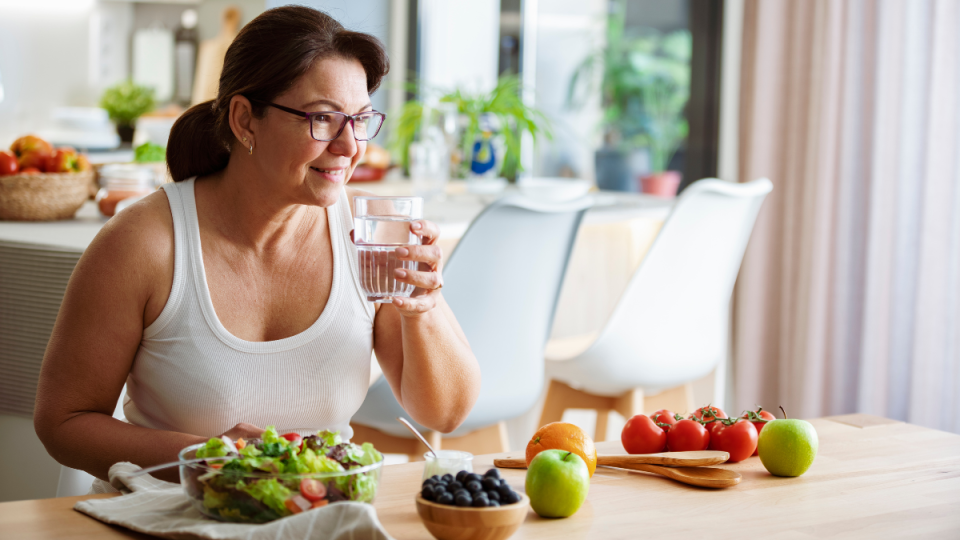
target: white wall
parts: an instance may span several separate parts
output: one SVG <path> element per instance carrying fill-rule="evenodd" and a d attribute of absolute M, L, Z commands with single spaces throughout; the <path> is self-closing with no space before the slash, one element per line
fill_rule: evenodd
<path fill-rule="evenodd" d="M 420 46 L 420 75 L 424 83 L 443 92 L 459 87 L 470 92 L 487 91 L 496 86 L 498 72 L 500 4 L 499 0 L 475 0 L 454 2 L 447 0 L 420 0 L 419 8 Z"/>

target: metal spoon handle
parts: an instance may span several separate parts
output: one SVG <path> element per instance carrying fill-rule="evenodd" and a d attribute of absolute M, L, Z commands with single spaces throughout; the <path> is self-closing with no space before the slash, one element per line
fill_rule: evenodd
<path fill-rule="evenodd" d="M 135 477 L 161 470 L 177 466 L 198 463 L 213 460 L 227 460 L 236 458 L 236 456 L 223 456 L 221 457 L 217 457 L 199 458 L 188 460 L 170 462 L 153 466 L 130 473 L 125 475 L 128 477 Z"/>
<path fill-rule="evenodd" d="M 398 417 L 397 420 L 403 424 L 424 444 L 435 457 L 438 457 L 436 452 L 422 435 L 411 423 L 402 417 Z"/>

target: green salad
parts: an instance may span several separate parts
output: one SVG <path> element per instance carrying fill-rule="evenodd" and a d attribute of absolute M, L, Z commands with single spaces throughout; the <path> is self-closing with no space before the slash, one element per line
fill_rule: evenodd
<path fill-rule="evenodd" d="M 342 441 L 338 432 L 322 431 L 306 437 L 293 433 L 280 435 L 273 426 L 268 426 L 261 439 L 231 441 L 228 437 L 211 439 L 196 451 L 196 458 L 209 458 L 195 466 L 181 466 L 181 476 L 186 490 L 203 513 L 222 520 L 249 522 L 265 522 L 340 501 L 371 502 L 376 494 L 383 457 L 369 442 L 359 445 Z"/>

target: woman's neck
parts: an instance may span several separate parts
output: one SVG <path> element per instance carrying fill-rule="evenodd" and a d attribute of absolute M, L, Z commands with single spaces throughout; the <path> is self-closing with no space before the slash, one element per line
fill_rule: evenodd
<path fill-rule="evenodd" d="M 252 249 L 258 253 L 265 253 L 278 250 L 292 242 L 300 242 L 308 235 L 321 216 L 325 215 L 323 208 L 310 206 L 283 199 L 275 187 L 266 179 L 245 171 L 234 165 L 235 160 L 231 159 L 230 164 L 225 170 L 206 177 L 195 185 L 195 190 L 201 194 L 198 198 L 198 214 L 202 211 L 210 226 L 231 243 Z"/>

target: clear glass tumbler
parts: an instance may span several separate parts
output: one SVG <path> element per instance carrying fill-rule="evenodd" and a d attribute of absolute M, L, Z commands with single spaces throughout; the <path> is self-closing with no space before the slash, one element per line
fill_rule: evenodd
<path fill-rule="evenodd" d="M 396 248 L 419 244 L 419 237 L 411 232 L 411 222 L 422 218 L 423 208 L 423 200 L 419 197 L 355 197 L 354 241 L 358 249 L 360 280 L 369 301 L 381 303 L 391 303 L 393 297 L 409 297 L 414 290 L 414 286 L 395 280 L 394 271 L 399 268 L 416 271 L 416 262 L 397 260 Z"/>
<path fill-rule="evenodd" d="M 472 462 L 473 458 L 472 454 L 468 452 L 453 450 L 438 450 L 436 457 L 429 451 L 424 454 L 425 464 L 422 479 L 425 480 L 433 475 L 442 476 L 449 473 L 454 476 L 461 470 L 465 470 L 469 472 L 473 472 Z"/>

